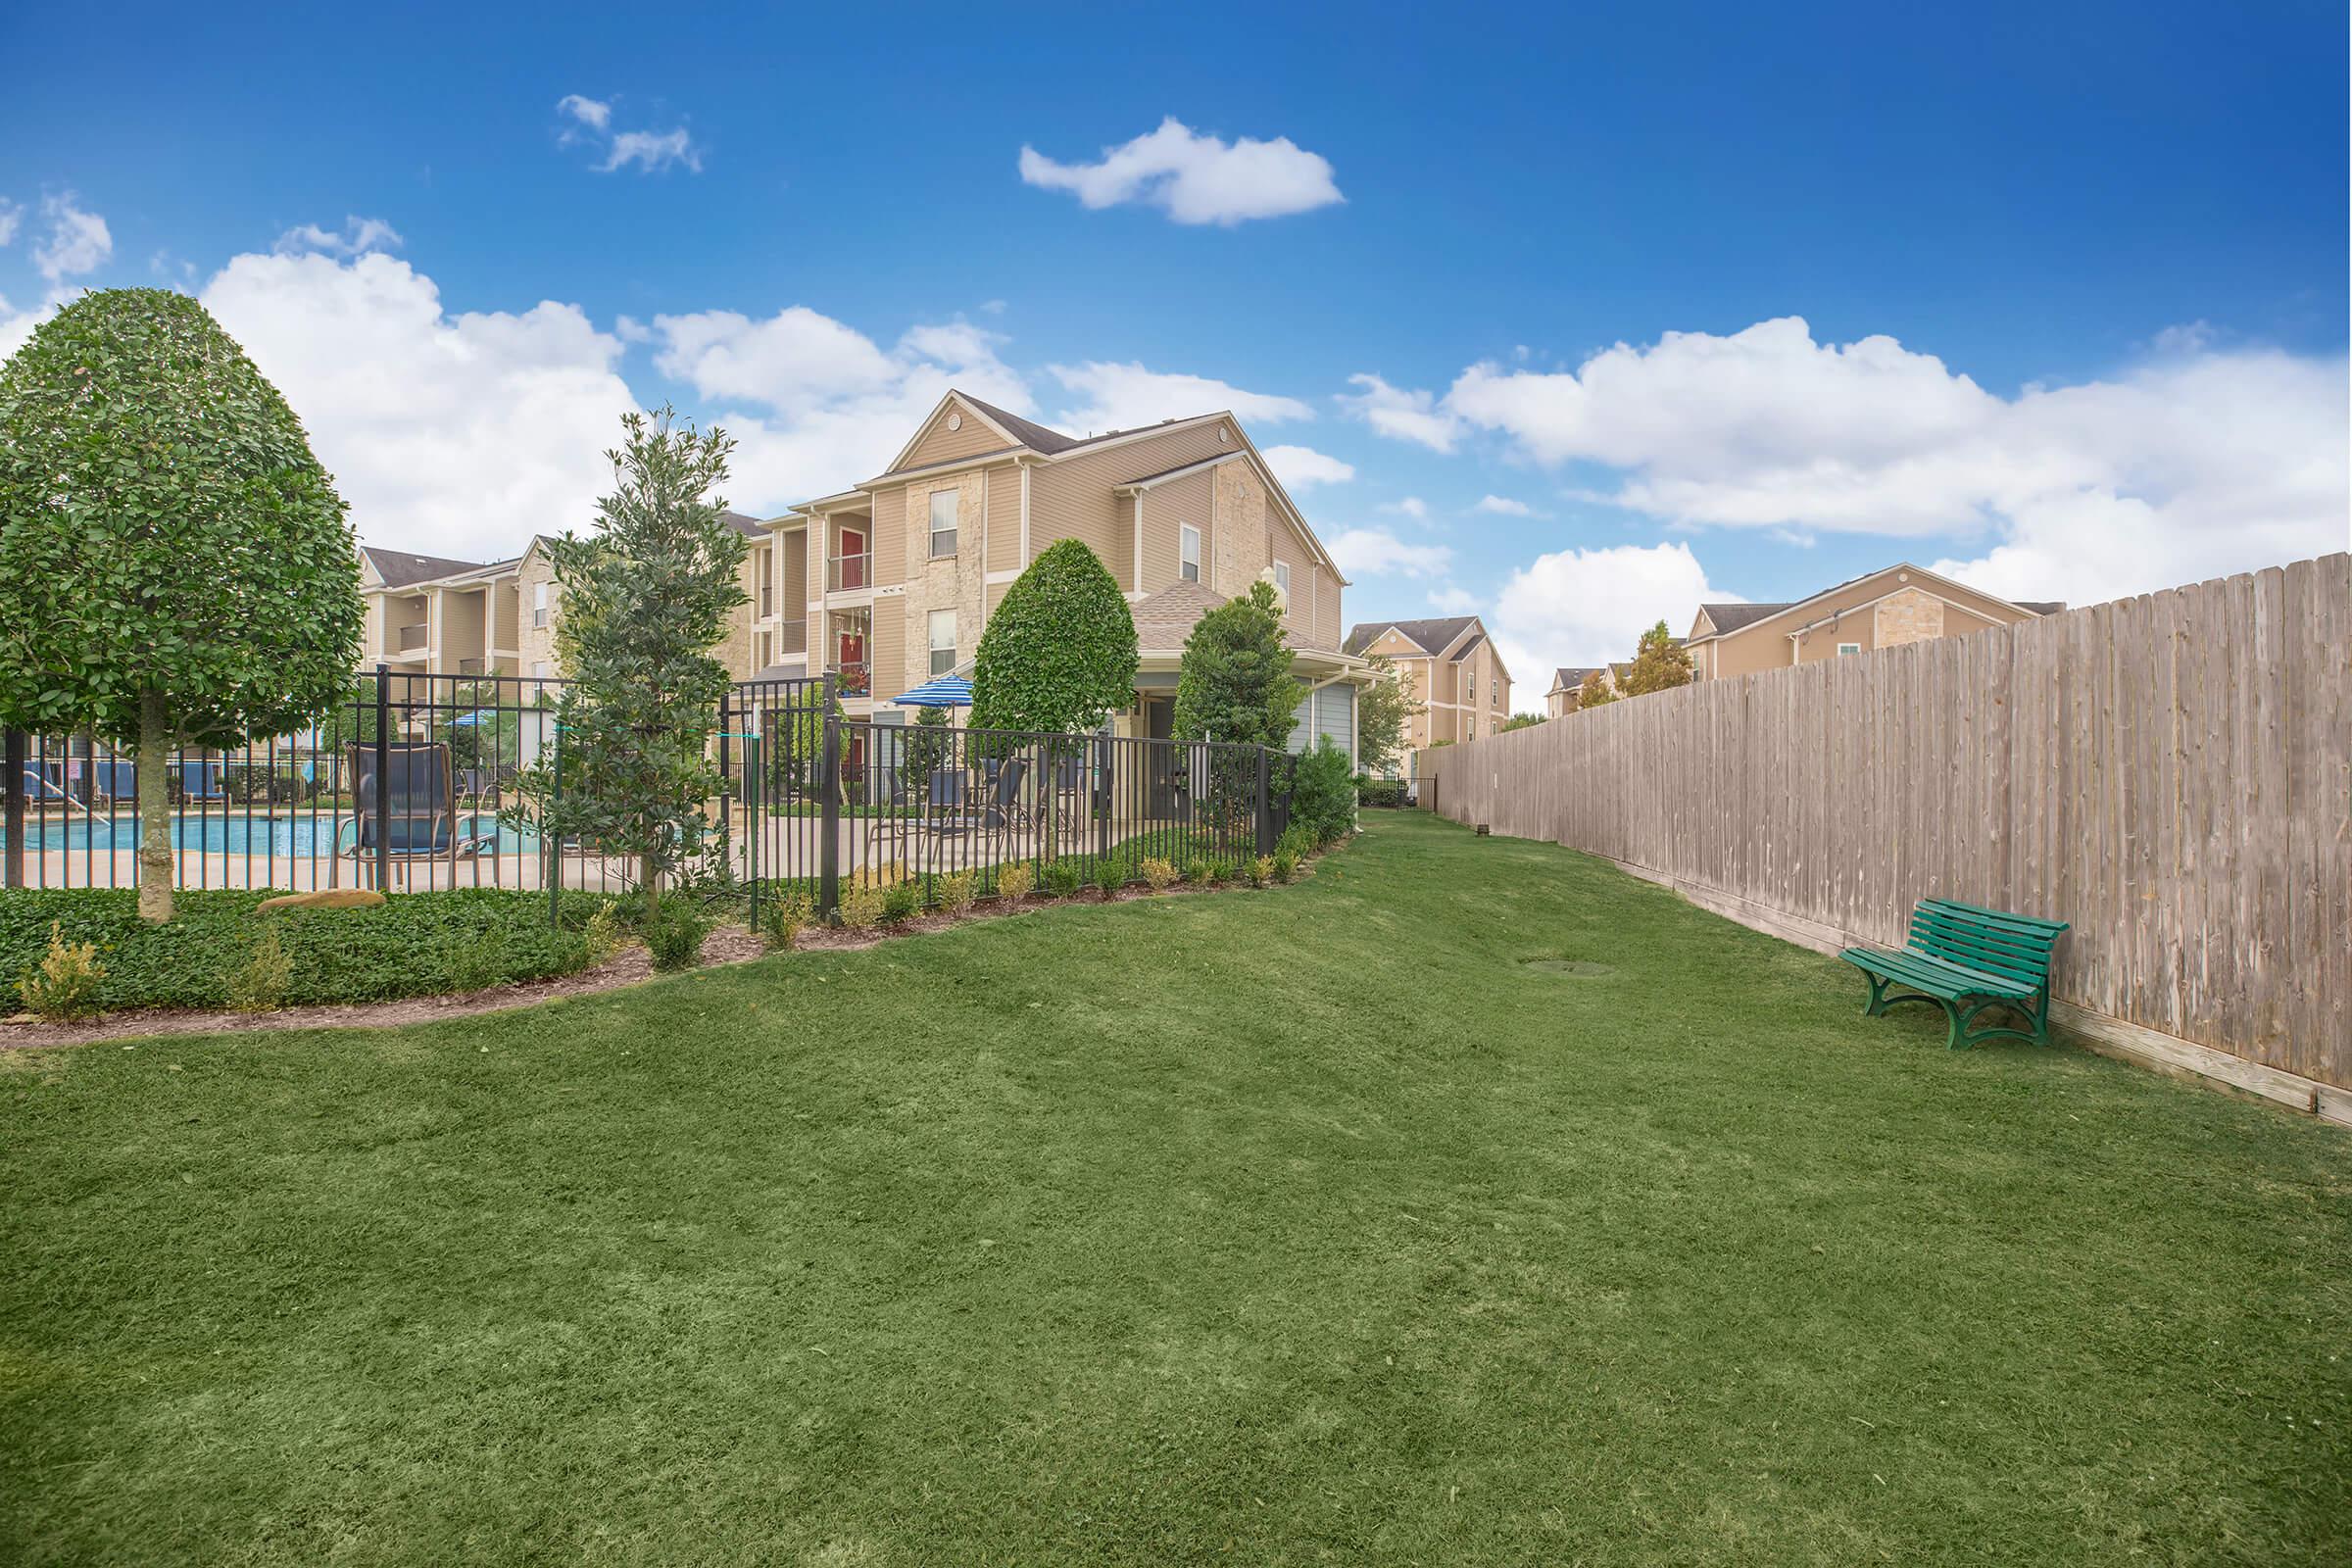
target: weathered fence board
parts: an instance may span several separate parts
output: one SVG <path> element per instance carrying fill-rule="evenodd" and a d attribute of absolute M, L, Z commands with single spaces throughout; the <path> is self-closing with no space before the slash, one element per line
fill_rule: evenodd
<path fill-rule="evenodd" d="M 2060 614 L 1966 638 L 1941 639 L 1653 695 L 1475 743 L 1420 753 L 1424 794 L 1446 816 L 1598 853 L 1755 920 L 1860 942 L 1899 942 L 1913 902 L 1941 895 L 2073 921 L 2055 971 L 2055 996 L 2072 1006 L 2339 1089 L 2352 1089 L 2352 556 L 2338 555 Z"/>

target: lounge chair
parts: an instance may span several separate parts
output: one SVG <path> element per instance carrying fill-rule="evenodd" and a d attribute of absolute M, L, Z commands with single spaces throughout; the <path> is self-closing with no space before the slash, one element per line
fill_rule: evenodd
<path fill-rule="evenodd" d="M 1028 759 L 1016 757 L 1004 761 L 992 780 L 988 798 L 981 813 L 981 825 L 988 830 L 1026 826 L 1033 815 L 1020 800 L 1020 791 L 1028 766 Z"/>
<path fill-rule="evenodd" d="M 335 844 L 336 860 L 350 859 L 358 869 L 377 864 L 379 842 L 388 860 L 402 864 L 440 859 L 454 861 L 498 850 L 496 817 L 477 811 L 459 813 L 455 808 L 455 783 L 449 747 L 437 742 L 393 743 L 383 748 L 386 787 L 379 813 L 378 747 L 359 744 L 346 749 L 356 807 L 354 815 L 338 820 Z"/>
<path fill-rule="evenodd" d="M 930 772 L 924 805 L 924 827 L 933 832 L 943 834 L 959 834 L 968 831 L 972 824 L 966 790 L 966 776 L 961 769 L 941 767 Z"/>

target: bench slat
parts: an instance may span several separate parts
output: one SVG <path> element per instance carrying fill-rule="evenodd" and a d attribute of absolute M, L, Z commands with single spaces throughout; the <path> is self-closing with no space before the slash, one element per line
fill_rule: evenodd
<path fill-rule="evenodd" d="M 1914 920 L 1908 946 L 1931 956 L 1949 957 L 1958 962 L 2010 975 L 2036 984 L 2047 978 L 2050 962 L 2048 948 L 2029 949 L 1968 929 L 1953 927 L 1926 915 Z"/>
<path fill-rule="evenodd" d="M 1839 956 L 1869 972 L 1880 974 L 1933 995 L 1953 997 L 1974 996 L 2028 999 L 2035 992 L 2034 985 L 1906 951 L 1851 949 Z"/>
<path fill-rule="evenodd" d="M 1933 899 L 1920 901 L 1918 907 L 1944 910 L 1959 916 L 1970 917 L 2026 932 L 2045 934 L 2052 940 L 2070 928 L 2068 922 L 2050 920 L 1988 908 L 1953 900 Z"/>

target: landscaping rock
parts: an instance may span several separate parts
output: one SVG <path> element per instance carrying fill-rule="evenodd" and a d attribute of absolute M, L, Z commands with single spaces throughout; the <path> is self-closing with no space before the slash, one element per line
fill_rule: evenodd
<path fill-rule="evenodd" d="M 361 889 L 330 889 L 284 895 L 268 900 L 256 906 L 253 912 L 258 914 L 292 908 L 327 908 L 342 909 L 379 906 L 386 902 L 385 896 L 376 891 Z"/>

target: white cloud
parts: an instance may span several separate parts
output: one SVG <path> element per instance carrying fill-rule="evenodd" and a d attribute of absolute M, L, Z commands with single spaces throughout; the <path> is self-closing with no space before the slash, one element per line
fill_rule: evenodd
<path fill-rule="evenodd" d="M 609 129 L 611 119 L 611 105 L 607 102 L 590 99 L 582 95 L 570 94 L 560 100 L 557 109 L 559 113 L 593 130 L 602 131 Z"/>
<path fill-rule="evenodd" d="M 1488 493 L 1477 503 L 1473 510 L 1482 514 L 1526 517 L 1533 516 L 1533 509 L 1523 502 Z"/>
<path fill-rule="evenodd" d="M 1339 402 L 1377 432 L 1392 439 L 1409 441 L 1441 453 L 1452 452 L 1462 432 L 1462 420 L 1427 391 L 1394 387 L 1378 374 L 1366 372 L 1349 376 L 1349 383 L 1364 389 L 1360 394 L 1342 394 Z"/>
<path fill-rule="evenodd" d="M 23 206 L 0 198 L 0 247 L 5 247 L 12 243 L 21 223 L 24 213 Z"/>
<path fill-rule="evenodd" d="M 70 191 L 44 199 L 41 212 L 49 226 L 48 236 L 33 248 L 34 267 L 54 289 L 60 286 L 65 278 L 92 272 L 112 257 L 113 243 L 110 229 L 104 218 L 80 209 L 77 197 Z"/>
<path fill-rule="evenodd" d="M 734 406 L 718 417 L 738 442 L 730 495 L 745 510 L 769 513 L 881 472 L 951 385 L 1024 415 L 1034 407 L 1026 384 L 997 355 L 1000 337 L 961 321 L 911 327 L 888 351 L 847 324 L 798 305 L 759 321 L 726 311 L 655 318 L 657 368 L 708 398 Z"/>
<path fill-rule="evenodd" d="M 1089 362 L 1077 365 L 1050 365 L 1047 371 L 1072 393 L 1089 401 L 1057 417 L 1060 427 L 1079 433 L 1127 429 L 1224 409 L 1245 419 L 1268 424 L 1314 418 L 1313 409 L 1298 399 L 1250 392 L 1213 378 L 1178 373 L 1154 372 L 1136 363 Z"/>
<path fill-rule="evenodd" d="M 1383 529 L 1351 528 L 1339 533 L 1329 544 L 1343 573 L 1350 579 L 1366 576 L 1433 577 L 1443 575 L 1451 565 L 1452 552 L 1446 546 L 1411 544 Z"/>
<path fill-rule="evenodd" d="M 1347 482 L 1354 477 L 1355 470 L 1352 465 L 1306 447 L 1295 445 L 1279 445 L 1263 449 L 1263 456 L 1285 487 L 1297 491 L 1319 485 Z"/>
<path fill-rule="evenodd" d="M 1379 510 L 1405 515 L 1417 521 L 1426 520 L 1429 509 L 1425 501 L 1417 496 L 1407 495 L 1397 502 L 1382 504 Z"/>
<path fill-rule="evenodd" d="M 659 172 L 678 164 L 699 174 L 702 169 L 703 150 L 683 126 L 663 131 L 642 130 L 613 131 L 612 103 L 571 93 L 559 101 L 556 112 L 568 122 L 558 134 L 559 146 L 586 145 L 601 152 L 602 160 L 593 166 L 598 172 L 612 172 L 634 166 L 649 173 Z"/>
<path fill-rule="evenodd" d="M 1944 564 L 1956 574 L 2009 595 L 2089 602 L 2343 548 L 2352 497 L 2345 362 L 2258 349 L 2211 350 L 2212 329 L 2194 325 L 2166 334 L 2160 354 L 2110 380 L 2029 388 L 2007 399 L 1886 336 L 1817 345 L 1801 318 L 1763 321 L 1735 334 L 1668 333 L 1650 347 L 1613 346 L 1568 373 L 1471 366 L 1441 400 L 1380 386 L 1390 400 L 1427 399 L 1429 416 L 1494 430 L 1538 464 L 1592 462 L 1624 470 L 1623 481 L 1593 498 L 1682 524 L 1918 536 L 1984 536 L 1984 553 Z"/>
<path fill-rule="evenodd" d="M 205 285 L 200 298 L 291 402 L 342 494 L 363 540 L 392 547 L 478 561 L 515 553 L 533 533 L 590 526 L 594 499 L 610 487 L 610 470 L 602 456 L 634 399 L 614 368 L 623 347 L 571 305 L 546 301 L 524 313 L 447 313 L 433 281 L 403 261 L 375 252 L 341 261 L 322 255 L 236 257 Z"/>
<path fill-rule="evenodd" d="M 1477 612 L 1482 605 L 1477 595 L 1456 585 L 1448 584 L 1432 591 L 1428 596 L 1429 605 L 1445 615 L 1463 615 Z"/>
<path fill-rule="evenodd" d="M 281 256 L 314 253 L 341 256 L 352 256 L 373 251 L 400 247 L 404 242 L 397 230 L 384 220 L 350 215 L 340 230 L 331 230 L 315 223 L 298 225 L 282 232 L 272 249 Z"/>
<path fill-rule="evenodd" d="M 1498 596 L 1491 626 L 1515 680 L 1523 683 L 1541 676 L 1546 686 L 1552 669 L 1632 658 L 1640 633 L 1663 617 L 1676 635 L 1685 634 L 1699 603 L 1735 601 L 1740 597 L 1712 587 L 1687 542 L 1571 550 L 1545 554 L 1511 574 Z"/>
<path fill-rule="evenodd" d="M 1230 144 L 1213 135 L 1197 133 L 1170 116 L 1155 130 L 1104 151 L 1100 162 L 1062 165 L 1024 145 L 1017 160 L 1021 178 L 1030 185 L 1072 192 L 1091 211 L 1128 203 L 1158 207 L 1178 223 L 1233 225 L 1246 220 L 1297 214 L 1344 201 L 1328 161 L 1283 137 L 1266 142 L 1245 136 Z"/>

